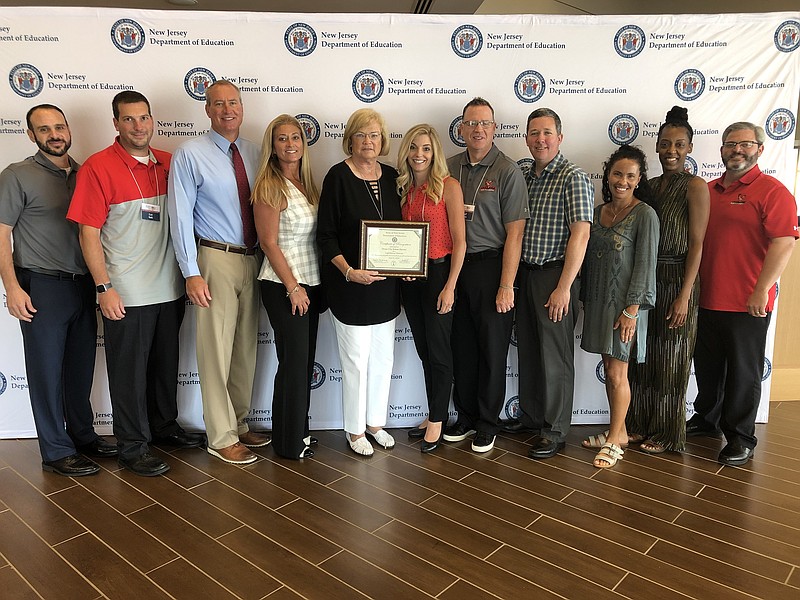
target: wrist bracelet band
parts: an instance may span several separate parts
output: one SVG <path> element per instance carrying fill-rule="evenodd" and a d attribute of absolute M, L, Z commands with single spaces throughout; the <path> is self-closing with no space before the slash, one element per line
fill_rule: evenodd
<path fill-rule="evenodd" d="M 638 319 L 638 313 L 635 315 L 628 313 L 626 309 L 622 309 L 622 314 L 626 317 L 630 319 L 634 319 L 634 320 Z"/>
<path fill-rule="evenodd" d="M 299 291 L 299 285 L 296 285 L 291 291 L 287 291 L 287 292 L 286 296 L 288 297 L 298 291 Z"/>
<path fill-rule="evenodd" d="M 517 289 L 512 286 L 500 284 L 499 287 L 501 289 L 507 289 L 512 290 Z"/>
<path fill-rule="evenodd" d="M 345 273 L 345 280 L 348 282 L 350 282 L 349 275 L 350 273 L 353 269 L 353 267 L 348 267 L 348 268 Z"/>

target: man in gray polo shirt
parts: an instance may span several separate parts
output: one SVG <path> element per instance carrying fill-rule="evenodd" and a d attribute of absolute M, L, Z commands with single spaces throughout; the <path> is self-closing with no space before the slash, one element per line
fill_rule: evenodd
<path fill-rule="evenodd" d="M 6 291 L 8 312 L 20 321 L 23 339 L 28 387 L 44 470 L 67 476 L 93 475 L 99 471 L 99 466 L 79 453 L 98 458 L 117 455 L 116 446 L 106 442 L 94 432 L 90 395 L 94 370 L 97 326 L 93 286 L 79 247 L 77 227 L 65 219 L 79 166 L 68 154 L 71 143 L 71 133 L 63 112 L 56 106 L 43 104 L 32 107 L 26 115 L 28 137 L 40 148 L 37 154 L 7 167 L 0 175 L 0 274 Z"/>
<path fill-rule="evenodd" d="M 467 254 L 458 280 L 451 339 L 454 354 L 455 406 L 458 412 L 458 420 L 444 432 L 443 439 L 451 442 L 460 441 L 475 433 L 471 447 L 474 452 L 487 452 L 493 448 L 498 426 L 499 413 L 505 399 L 506 361 L 513 323 L 515 299 L 514 283 L 521 253 L 522 238 L 528 214 L 527 190 L 524 178 L 516 163 L 504 155 L 493 143 L 495 129 L 494 112 L 490 104 L 482 98 L 474 98 L 465 106 L 459 131 L 467 146 L 466 151 L 448 159 L 448 167 L 451 175 L 459 180 L 464 193 L 467 245 Z"/>

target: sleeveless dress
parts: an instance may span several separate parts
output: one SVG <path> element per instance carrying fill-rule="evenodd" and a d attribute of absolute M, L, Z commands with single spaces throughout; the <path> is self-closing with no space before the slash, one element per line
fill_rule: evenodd
<path fill-rule="evenodd" d="M 649 183 L 656 194 L 655 208 L 660 221 L 660 238 L 657 266 L 657 298 L 655 308 L 651 313 L 646 335 L 647 357 L 643 364 L 628 366 L 632 397 L 626 421 L 627 432 L 640 434 L 671 451 L 681 451 L 685 449 L 686 394 L 695 342 L 697 323 L 699 284 L 695 281 L 690 298 L 687 318 L 684 327 L 670 329 L 666 317 L 668 310 L 683 285 L 685 256 L 688 250 L 689 224 L 689 210 L 686 196 L 688 185 L 693 176 L 687 173 L 678 173 L 671 177 L 663 193 L 659 193 L 663 176 L 651 179 Z"/>
<path fill-rule="evenodd" d="M 658 221 L 655 210 L 641 201 L 619 222 L 606 228 L 600 223 L 601 205 L 595 208 L 593 223 L 582 270 L 580 297 L 584 304 L 584 322 L 580 348 L 588 352 L 608 355 L 625 362 L 632 358 L 639 363 L 645 359 L 646 344 L 643 337 L 647 328 L 648 312 L 654 306 L 656 291 L 655 270 L 658 242 Z M 624 308 L 633 304 L 639 305 L 636 337 L 641 343 L 632 348 L 633 342 L 623 343 L 618 330 L 613 329 L 614 323 Z"/>

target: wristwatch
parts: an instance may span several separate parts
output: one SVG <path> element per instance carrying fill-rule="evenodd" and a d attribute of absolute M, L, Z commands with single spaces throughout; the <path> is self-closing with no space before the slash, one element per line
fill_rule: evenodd
<path fill-rule="evenodd" d="M 99 295 L 100 294 L 104 293 L 113 287 L 110 281 L 106 283 L 102 284 L 96 286 L 96 291 Z"/>

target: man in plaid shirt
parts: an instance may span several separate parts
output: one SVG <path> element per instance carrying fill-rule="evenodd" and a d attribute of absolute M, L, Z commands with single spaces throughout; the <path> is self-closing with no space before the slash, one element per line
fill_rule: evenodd
<path fill-rule="evenodd" d="M 586 250 L 594 209 L 594 189 L 586 173 L 565 158 L 559 150 L 563 137 L 560 117 L 550 109 L 541 107 L 528 116 L 525 140 L 535 163 L 525 177 L 528 185 L 530 216 L 524 233 L 521 263 L 517 278 L 519 290 L 516 317 L 519 363 L 519 389 L 520 411 L 518 419 L 504 422 L 505 431 L 532 431 L 537 434 L 528 453 L 531 458 L 550 458 L 563 448 L 571 422 L 574 388 L 574 329 L 577 315 L 579 284 L 577 278 Z"/>

